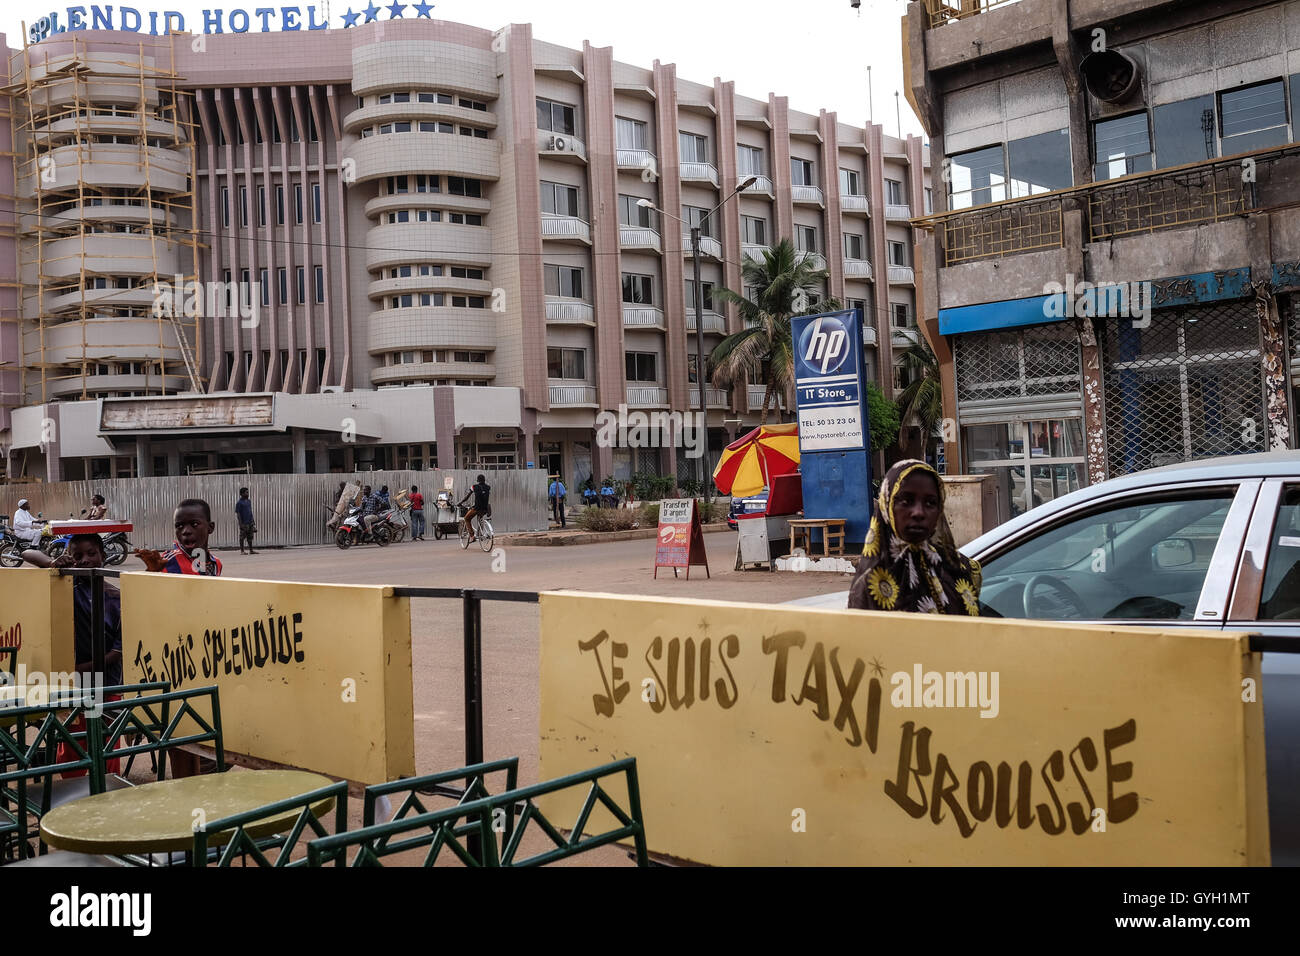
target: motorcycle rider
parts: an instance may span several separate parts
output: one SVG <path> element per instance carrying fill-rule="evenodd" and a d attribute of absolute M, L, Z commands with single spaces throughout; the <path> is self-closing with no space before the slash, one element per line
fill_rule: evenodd
<path fill-rule="evenodd" d="M 87 513 L 87 520 L 102 520 L 107 518 L 107 509 L 105 500 L 101 495 L 95 494 L 91 500 L 91 505 Z"/>
<path fill-rule="evenodd" d="M 378 494 L 373 494 L 371 485 L 365 485 L 362 490 L 363 499 L 361 504 L 364 528 L 368 534 L 372 534 L 374 525 L 382 519 L 382 513 L 386 506 Z"/>
<path fill-rule="evenodd" d="M 24 498 L 19 501 L 12 522 L 12 531 L 19 540 L 35 548 L 40 540 L 43 526 L 32 515 L 29 509 L 29 500 Z"/>

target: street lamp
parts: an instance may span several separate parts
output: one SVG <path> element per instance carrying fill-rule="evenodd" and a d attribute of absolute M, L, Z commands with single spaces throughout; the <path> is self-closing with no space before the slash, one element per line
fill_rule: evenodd
<path fill-rule="evenodd" d="M 707 506 L 711 498 L 712 477 L 711 472 L 711 460 L 708 445 L 707 410 L 705 386 L 705 357 L 703 323 L 703 297 L 700 273 L 700 244 L 701 228 L 705 220 L 738 194 L 757 182 L 757 176 L 751 176 L 740 182 L 736 189 L 717 205 L 700 216 L 698 224 L 692 224 L 658 207 L 648 198 L 640 198 L 636 204 L 642 208 L 653 209 L 658 213 L 689 227 L 693 261 L 695 309 L 696 313 L 697 365 L 696 375 L 699 394 L 699 405 L 704 432 L 703 441 L 704 469 L 704 499 Z"/>

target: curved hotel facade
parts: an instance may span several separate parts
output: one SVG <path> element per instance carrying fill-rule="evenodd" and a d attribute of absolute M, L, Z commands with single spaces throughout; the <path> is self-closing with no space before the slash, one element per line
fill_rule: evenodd
<path fill-rule="evenodd" d="M 887 393 L 896 385 L 895 354 L 916 333 L 910 217 L 929 212 L 928 152 L 920 142 L 790 109 L 785 97 L 747 98 L 719 79 L 708 86 L 679 79 L 671 63 L 642 68 L 616 62 L 609 48 L 570 49 L 535 40 L 527 24 L 490 31 L 446 22 L 392 20 L 344 30 L 163 36 L 111 31 L 66 32 L 10 53 L 6 104 L 12 113 L 11 176 L 16 204 L 0 237 L 0 432 L 8 475 L 61 479 L 163 475 L 249 465 L 257 472 L 450 467 L 543 467 L 571 482 L 641 471 L 688 474 L 699 465 L 652 428 L 649 448 L 603 448 L 596 438 L 599 412 L 688 412 L 700 406 L 695 379 L 696 327 L 702 323 L 707 350 L 742 325 L 737 312 L 711 295 L 719 286 L 742 290 L 741 263 L 785 237 L 830 273 L 823 294 L 862 309 L 868 366 Z M 710 443 L 715 449 L 760 417 L 761 386 L 723 391 L 706 382 Z M 700 254 L 705 309 L 696 316 L 688 225 L 638 204 L 639 199 L 694 223 L 752 176 L 755 181 L 704 221 Z"/>

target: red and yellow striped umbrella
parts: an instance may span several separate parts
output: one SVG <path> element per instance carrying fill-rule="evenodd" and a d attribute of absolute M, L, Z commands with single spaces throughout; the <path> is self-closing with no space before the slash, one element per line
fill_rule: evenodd
<path fill-rule="evenodd" d="M 715 484 L 721 493 L 739 497 L 746 497 L 757 494 L 769 485 L 768 476 L 795 473 L 800 460 L 798 423 L 761 425 L 725 447 L 713 476 Z"/>

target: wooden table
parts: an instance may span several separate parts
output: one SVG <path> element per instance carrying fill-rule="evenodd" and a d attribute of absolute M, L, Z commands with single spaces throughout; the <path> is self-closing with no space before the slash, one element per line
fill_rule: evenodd
<path fill-rule="evenodd" d="M 789 519 L 791 553 L 802 544 L 805 555 L 813 556 L 811 544 L 812 538 L 811 533 L 813 529 L 820 529 L 823 534 L 823 556 L 844 556 L 845 519 L 813 519 Z"/>
<path fill-rule="evenodd" d="M 52 848 L 99 855 L 193 850 L 195 822 L 212 822 L 312 791 L 333 783 L 329 778 L 309 772 L 285 770 L 235 770 L 224 773 L 171 779 L 85 797 L 50 811 L 40 821 L 41 838 Z M 245 832 L 254 839 L 290 828 L 302 810 L 298 809 L 244 827 Z M 333 797 L 327 797 L 311 809 L 319 816 L 333 808 Z M 223 834 L 212 837 L 211 844 L 224 844 Z"/>

